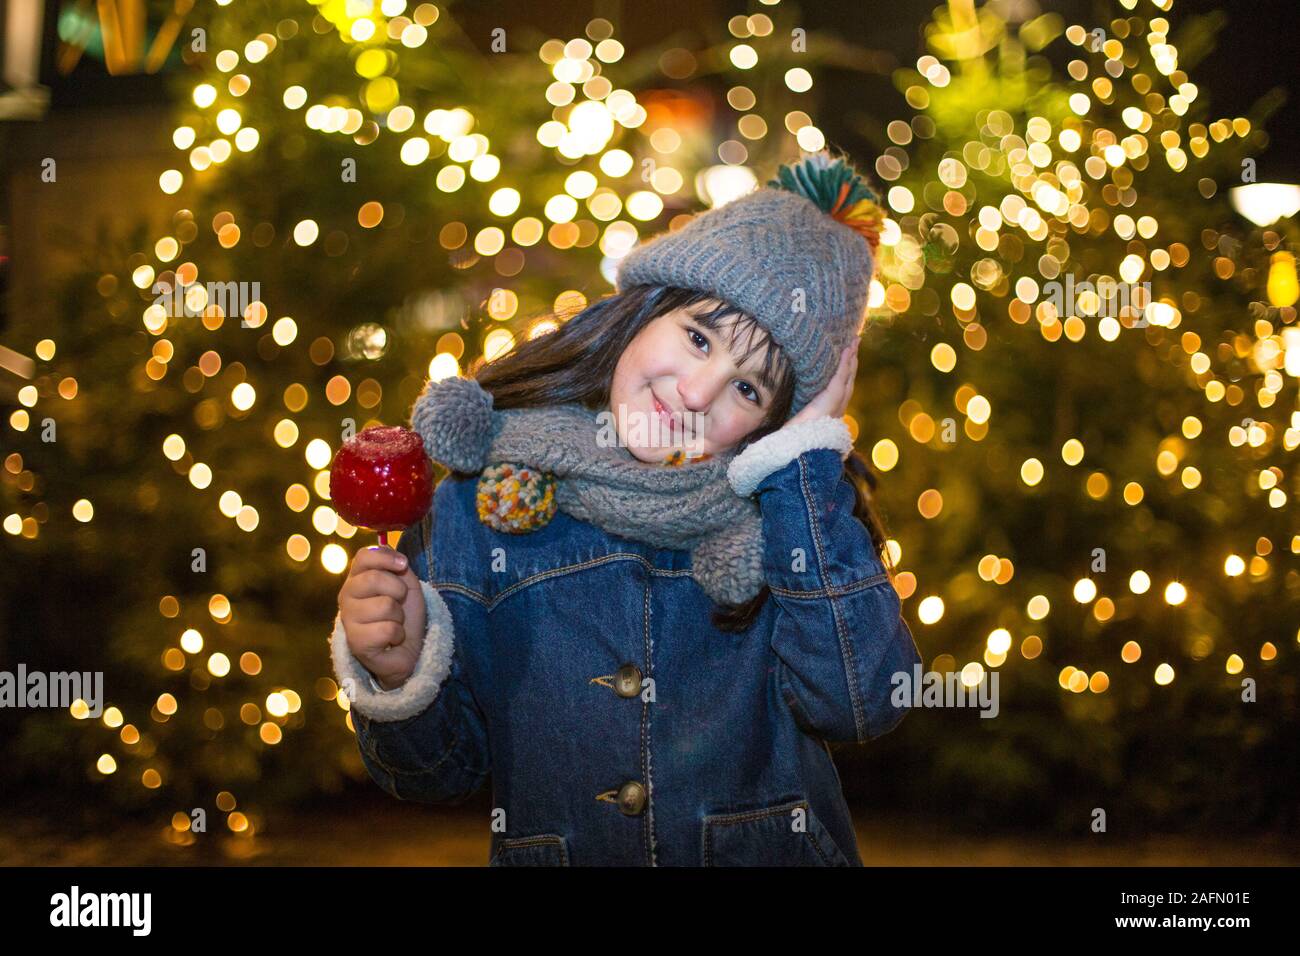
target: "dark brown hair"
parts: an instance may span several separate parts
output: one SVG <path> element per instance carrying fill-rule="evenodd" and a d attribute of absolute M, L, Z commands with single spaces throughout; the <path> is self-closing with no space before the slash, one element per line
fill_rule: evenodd
<path fill-rule="evenodd" d="M 710 294 L 673 287 L 642 285 L 605 297 L 558 324 L 557 329 L 520 342 L 506 354 L 488 363 L 481 358 L 468 371 L 493 397 L 493 406 L 498 409 L 535 407 L 577 402 L 595 411 L 607 410 L 614 372 L 620 356 L 638 333 L 655 318 L 689 306 L 695 319 L 710 330 L 719 330 L 730 317 L 729 333 L 732 344 L 743 335 L 748 345 L 737 361 L 742 364 L 756 349 L 764 348 L 760 379 L 773 395 L 767 419 L 737 446 L 736 452 L 781 427 L 789 419 L 796 379 L 788 361 L 754 317 Z M 886 568 L 890 568 L 885 549 L 886 532 L 872 500 L 878 480 L 864 458 L 855 449 L 844 462 L 844 475 L 855 490 L 854 516 L 869 530 L 872 542 Z M 741 605 L 716 607 L 713 624 L 723 631 L 744 631 L 751 626 L 771 590 L 765 585 L 753 599 Z"/>

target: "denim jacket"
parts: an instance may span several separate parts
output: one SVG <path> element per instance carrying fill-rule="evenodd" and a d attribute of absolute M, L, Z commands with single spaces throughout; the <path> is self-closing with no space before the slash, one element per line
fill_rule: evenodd
<path fill-rule="evenodd" d="M 720 632 L 709 621 L 714 605 L 691 576 L 690 552 L 639 545 L 560 512 L 545 526 L 526 534 L 500 533 L 478 520 L 475 476 L 450 475 L 438 485 L 429 514 L 402 534 L 399 544 L 423 587 L 429 626 L 416 670 L 403 686 L 385 692 L 350 653 L 338 618 L 331 644 L 335 670 L 346 693 L 364 767 L 382 789 L 402 800 L 459 804 L 492 779 L 491 865 L 780 865 L 861 866 L 856 836 L 827 741 L 864 743 L 897 727 L 907 710 L 890 704 L 890 676 L 921 661 L 896 593 L 864 527 L 853 515 L 854 491 L 841 472 L 850 443 L 843 420 L 826 418 L 789 426 L 752 444 L 733 460 L 727 475 L 739 493 L 757 495 L 764 537 L 764 575 L 771 592 L 751 627 L 740 633 Z"/>

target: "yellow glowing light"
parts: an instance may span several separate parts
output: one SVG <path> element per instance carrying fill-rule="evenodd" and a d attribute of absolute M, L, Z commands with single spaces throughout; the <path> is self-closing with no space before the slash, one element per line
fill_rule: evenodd
<path fill-rule="evenodd" d="M 160 175 L 159 180 L 160 189 L 165 193 L 169 195 L 175 194 L 180 189 L 183 184 L 183 175 L 179 170 L 173 169 L 169 169 Z"/>
<path fill-rule="evenodd" d="M 490 362 L 503 355 L 513 348 L 515 340 L 513 335 L 508 329 L 498 328 L 489 332 L 484 340 L 483 352 L 485 360 Z"/>
<path fill-rule="evenodd" d="M 919 620 L 925 624 L 934 624 L 942 618 L 944 611 L 944 603 L 941 597 L 934 595 L 925 597 L 919 604 L 917 612 Z"/>
<path fill-rule="evenodd" d="M 910 213 L 914 206 L 914 199 L 910 190 L 903 186 L 894 186 L 888 191 L 887 198 L 889 206 L 898 213 Z"/>
<path fill-rule="evenodd" d="M 1022 464 L 1020 472 L 1022 481 L 1027 485 L 1032 487 L 1040 483 L 1044 476 L 1045 471 L 1041 461 L 1036 458 L 1028 458 Z"/>
<path fill-rule="evenodd" d="M 795 92 L 805 92 L 811 88 L 813 84 L 813 79 L 809 71 L 801 67 L 797 67 L 786 71 L 784 79 L 786 84 L 789 89 Z"/>
<path fill-rule="evenodd" d="M 1167 585 L 1164 596 L 1167 603 L 1175 606 L 1183 603 L 1186 599 L 1187 595 L 1187 591 L 1184 585 L 1174 580 Z"/>
<path fill-rule="evenodd" d="M 332 451 L 330 446 L 325 440 L 318 438 L 309 442 L 304 449 L 305 459 L 311 468 L 319 470 L 328 467 L 332 458 Z"/>
<path fill-rule="evenodd" d="M 555 223 L 569 222 L 573 219 L 577 212 L 578 207 L 577 202 L 571 195 L 558 194 L 549 198 L 544 208 L 544 213 L 548 219 Z"/>
<path fill-rule="evenodd" d="M 1122 279 L 1126 282 L 1131 284 L 1137 282 L 1140 278 L 1144 269 L 1145 265 L 1144 261 L 1141 257 L 1134 254 L 1129 254 L 1122 261 L 1119 268 L 1119 272 Z"/>
<path fill-rule="evenodd" d="M 1175 674 L 1174 669 L 1167 663 L 1162 663 L 1156 669 L 1154 673 L 1154 681 L 1160 685 L 1168 685 L 1174 680 Z"/>
<path fill-rule="evenodd" d="M 1295 257 L 1291 253 L 1284 251 L 1278 251 L 1271 256 L 1267 284 L 1267 293 L 1270 303 L 1276 307 L 1283 308 L 1294 306 L 1300 298 L 1300 286 L 1297 281 L 1297 270 Z"/>
<path fill-rule="evenodd" d="M 1073 593 L 1075 600 L 1083 604 L 1089 603 L 1095 598 L 1097 591 L 1096 584 L 1091 579 L 1083 578 L 1077 581 L 1074 586 Z"/>
<path fill-rule="evenodd" d="M 952 287 L 950 295 L 953 304 L 958 310 L 968 311 L 974 308 L 976 299 L 974 289 L 968 283 L 958 282 Z"/>
<path fill-rule="evenodd" d="M 955 367 L 957 356 L 956 352 L 949 343 L 938 343 L 932 348 L 930 356 L 932 365 L 939 371 L 947 373 L 952 371 Z"/>
<path fill-rule="evenodd" d="M 658 195 L 653 192 L 643 190 L 632 193 L 626 200 L 625 207 L 629 215 L 636 219 L 644 221 L 651 220 L 659 216 L 663 209 L 663 202 Z"/>
<path fill-rule="evenodd" d="M 744 70 L 750 69 L 756 65 L 758 57 L 753 47 L 747 44 L 741 43 L 732 47 L 729 54 L 730 61 L 736 68 Z"/>
<path fill-rule="evenodd" d="M 320 560 L 323 568 L 330 573 L 337 575 L 342 573 L 348 568 L 348 556 L 346 551 L 338 544 L 332 542 L 321 548 Z"/>
<path fill-rule="evenodd" d="M 991 632 L 987 639 L 986 643 L 989 650 L 995 654 L 1001 655 L 1007 653 L 1011 646 L 1012 638 L 1008 630 L 1004 628 L 998 628 Z"/>
<path fill-rule="evenodd" d="M 295 225 L 293 232 L 294 241 L 301 246 L 309 246 L 317 240 L 319 233 L 319 229 L 318 224 L 313 220 L 307 219 L 301 221 Z"/>
<path fill-rule="evenodd" d="M 432 381 L 439 381 L 443 379 L 458 375 L 460 371 L 459 363 L 456 357 L 446 352 L 438 352 L 430 362 L 428 369 L 428 378 Z"/>
<path fill-rule="evenodd" d="M 230 662 L 228 657 L 224 654 L 220 652 L 216 652 L 209 656 L 207 664 L 207 668 L 212 675 L 218 677 L 226 676 L 230 670 Z"/>
<path fill-rule="evenodd" d="M 887 438 L 879 440 L 872 448 L 871 455 L 873 463 L 881 471 L 890 471 L 897 465 L 899 458 L 899 450 L 897 444 L 892 440 Z"/>
<path fill-rule="evenodd" d="M 231 393 L 231 402 L 239 411 L 245 411 L 252 407 L 256 398 L 256 393 L 254 387 L 246 381 L 235 386 Z"/>

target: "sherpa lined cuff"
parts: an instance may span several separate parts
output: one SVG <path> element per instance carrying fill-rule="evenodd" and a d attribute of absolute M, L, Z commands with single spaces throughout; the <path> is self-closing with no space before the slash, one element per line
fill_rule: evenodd
<path fill-rule="evenodd" d="M 839 451 L 842 459 L 847 457 L 854 446 L 847 425 L 842 418 L 823 416 L 783 427 L 755 442 L 733 459 L 728 468 L 728 479 L 735 492 L 743 497 L 749 497 L 766 477 L 798 458 L 804 452 L 818 448 L 826 448 Z"/>
<path fill-rule="evenodd" d="M 416 669 L 401 687 L 390 690 L 382 689 L 371 674 L 355 657 L 350 650 L 340 616 L 336 616 L 336 621 L 331 640 L 331 655 L 336 676 L 350 701 L 350 706 L 366 717 L 382 722 L 400 721 L 418 715 L 431 704 L 450 671 L 453 648 L 453 623 L 449 610 L 442 598 L 428 582 L 421 580 L 428 624 Z"/>

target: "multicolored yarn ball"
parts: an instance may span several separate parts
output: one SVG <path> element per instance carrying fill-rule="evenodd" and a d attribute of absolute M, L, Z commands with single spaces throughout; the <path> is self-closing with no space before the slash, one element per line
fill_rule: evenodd
<path fill-rule="evenodd" d="M 555 491 L 556 478 L 548 472 L 509 463 L 501 463 L 484 468 L 478 481 L 476 499 L 477 512 L 481 521 L 496 530 L 507 533 L 527 533 L 548 524 L 556 512 Z"/>
<path fill-rule="evenodd" d="M 806 156 L 796 163 L 779 166 L 777 177 L 769 181 L 767 185 L 804 196 L 837 221 L 859 233 L 867 240 L 874 255 L 879 244 L 881 231 L 886 217 L 876 193 L 870 188 L 862 175 L 843 157 L 832 159 L 827 150 Z"/>

